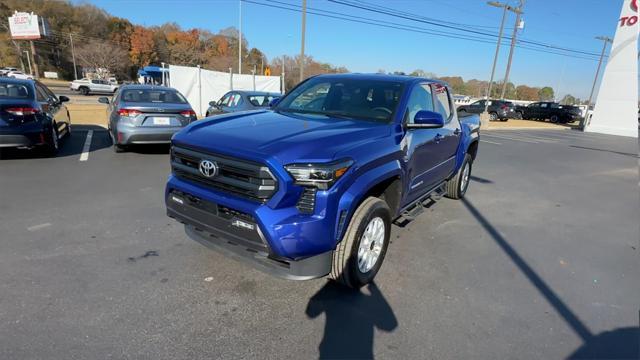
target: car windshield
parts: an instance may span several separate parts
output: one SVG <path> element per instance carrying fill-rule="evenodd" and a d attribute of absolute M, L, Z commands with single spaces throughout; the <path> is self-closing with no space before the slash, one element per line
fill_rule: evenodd
<path fill-rule="evenodd" d="M 270 102 L 276 96 L 270 95 L 251 95 L 247 97 L 249 101 L 253 106 L 264 107 L 268 106 Z"/>
<path fill-rule="evenodd" d="M 277 111 L 314 114 L 353 119 L 360 119 L 379 122 L 389 122 L 398 104 L 403 88 L 403 84 L 399 82 L 380 80 L 341 78 L 327 78 L 319 77 L 307 81 L 295 88 L 283 98 L 276 108 Z"/>
<path fill-rule="evenodd" d="M 26 99 L 33 98 L 32 90 L 27 86 L 23 84 L 8 83 L 0 82 L 0 98 L 5 98 Z"/>
<path fill-rule="evenodd" d="M 169 103 L 186 104 L 187 101 L 181 94 L 174 90 L 162 89 L 129 89 L 122 92 L 122 100 L 126 102 L 135 102 L 146 103 L 150 102 L 155 103 Z"/>

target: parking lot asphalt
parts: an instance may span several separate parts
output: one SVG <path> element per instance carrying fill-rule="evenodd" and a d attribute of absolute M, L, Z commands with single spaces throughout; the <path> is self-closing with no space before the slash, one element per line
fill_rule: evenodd
<path fill-rule="evenodd" d="M 484 132 L 472 174 L 474 178 L 464 201 L 443 199 L 404 228 L 394 227 L 388 255 L 374 285 L 357 292 L 348 292 L 323 279 L 297 283 L 273 278 L 209 250 L 187 238 L 181 225 L 166 217 L 163 202 L 163 186 L 170 169 L 166 147 L 140 148 L 128 153 L 114 154 L 106 132 L 97 127 L 76 127 L 57 158 L 49 159 L 19 151 L 3 152 L 0 163 L 0 359 L 160 359 L 369 357 L 406 359 L 429 358 L 499 358 L 636 357 L 638 348 L 638 237 L 638 140 L 572 131 L 527 130 Z M 88 132 L 92 134 L 89 148 L 84 149 Z"/>

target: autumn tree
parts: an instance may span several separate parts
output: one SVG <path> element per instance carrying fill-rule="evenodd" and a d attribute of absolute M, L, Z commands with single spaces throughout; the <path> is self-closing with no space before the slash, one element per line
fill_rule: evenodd
<path fill-rule="evenodd" d="M 530 87 L 526 85 L 520 85 L 516 87 L 517 100 L 538 101 L 539 97 L 538 93 L 539 89 L 534 87 Z"/>
<path fill-rule="evenodd" d="M 573 105 L 579 103 L 579 102 L 580 101 L 570 94 L 566 94 L 562 99 L 560 102 L 561 104 L 566 105 Z"/>
<path fill-rule="evenodd" d="M 447 76 L 443 77 L 440 77 L 439 80 L 441 80 L 449 84 L 453 93 L 458 94 L 464 94 L 465 90 L 465 83 L 462 77 L 458 76 Z"/>
<path fill-rule="evenodd" d="M 169 55 L 168 62 L 172 64 L 193 66 L 201 64 L 203 46 L 200 41 L 200 33 L 196 28 L 188 31 L 173 31 L 166 33 L 166 45 Z"/>
<path fill-rule="evenodd" d="M 121 74 L 129 63 L 127 51 L 123 48 L 107 41 L 91 40 L 76 48 L 76 55 L 81 65 L 85 67 L 93 69 L 97 73 L 100 78 L 105 78 L 109 75 L 114 74 Z"/>
<path fill-rule="evenodd" d="M 538 92 L 538 96 L 540 101 L 550 101 L 554 99 L 554 90 L 550 87 L 542 87 Z"/>
<path fill-rule="evenodd" d="M 153 31 L 150 30 L 141 26 L 135 26 L 133 33 L 131 35 L 131 45 L 129 54 L 133 64 L 139 67 L 146 66 L 158 60 L 158 56 L 156 49 Z"/>

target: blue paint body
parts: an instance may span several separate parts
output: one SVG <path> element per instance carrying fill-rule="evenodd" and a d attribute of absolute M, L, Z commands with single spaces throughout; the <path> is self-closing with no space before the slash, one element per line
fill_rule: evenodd
<path fill-rule="evenodd" d="M 348 74 L 323 76 L 343 76 L 390 80 L 404 83 L 403 95 L 391 122 L 387 124 L 365 121 L 303 115 L 266 110 L 228 114 L 193 123 L 173 137 L 172 144 L 266 164 L 278 181 L 278 191 L 264 204 L 255 202 L 170 176 L 166 188 L 166 192 L 176 189 L 220 205 L 227 206 L 251 214 L 256 220 L 273 254 L 279 257 L 296 260 L 331 251 L 341 239 L 344 228 L 338 232 L 340 214 L 346 210 L 346 225 L 359 204 L 374 186 L 390 179 L 398 179 L 401 184 L 401 197 L 397 212 L 452 176 L 458 170 L 471 143 L 478 140 L 479 118 L 473 115 L 459 122 L 452 102 L 452 116 L 442 129 L 407 129 L 403 124 L 409 93 L 414 86 L 423 83 L 445 84 L 437 81 L 413 77 L 397 76 Z M 317 190 L 314 214 L 301 214 L 295 205 L 304 189 L 296 184 L 283 166 L 295 163 L 327 163 L 341 159 L 350 159 L 354 162 L 345 175 L 326 191 Z"/>

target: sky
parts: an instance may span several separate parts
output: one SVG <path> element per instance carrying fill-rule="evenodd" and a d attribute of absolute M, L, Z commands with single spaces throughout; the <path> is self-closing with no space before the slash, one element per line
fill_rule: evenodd
<path fill-rule="evenodd" d="M 320 61 L 346 67 L 353 72 L 399 71 L 410 72 L 418 68 L 442 76 L 462 76 L 466 81 L 473 78 L 489 80 L 496 44 L 495 38 L 487 43 L 468 39 L 478 35 L 468 32 L 463 39 L 446 37 L 319 16 L 308 12 L 306 22 L 306 38 L 305 53 Z M 271 6 L 235 0 L 74 0 L 75 3 L 89 2 L 116 16 L 129 19 L 132 23 L 149 26 L 172 22 L 179 24 L 183 29 L 202 28 L 215 32 L 230 26 L 239 27 L 239 11 L 241 6 L 243 36 L 249 41 L 249 46 L 261 49 L 269 58 L 299 54 L 301 42 L 301 13 L 272 7 L 283 3 L 301 5 L 302 0 L 249 0 Z M 598 54 L 602 51 L 603 43 L 594 36 L 614 36 L 623 0 L 526 0 L 523 10 L 524 29 L 517 35 L 523 39 Z M 316 9 L 331 11 L 337 16 L 379 24 L 389 22 L 438 33 L 458 31 L 411 20 L 428 18 L 438 24 L 472 27 L 473 31 L 497 34 L 503 9 L 489 6 L 482 0 L 363 0 L 359 4 L 377 6 L 408 13 L 408 18 L 400 18 L 334 3 L 328 0 L 308 0 L 307 5 L 310 12 Z M 597 56 L 575 55 L 591 59 L 568 57 L 520 48 L 515 48 L 510 81 L 531 86 L 552 86 L 559 98 L 568 93 L 582 99 L 588 98 L 598 63 Z M 503 80 L 509 51 L 509 45 L 507 39 L 501 47 L 495 80 Z M 515 14 L 509 13 L 505 24 L 505 34 L 511 36 L 515 22 Z M 501 0 L 515 6 L 520 0 Z M 360 2 L 356 0 L 337 0 L 355 3 Z"/>

